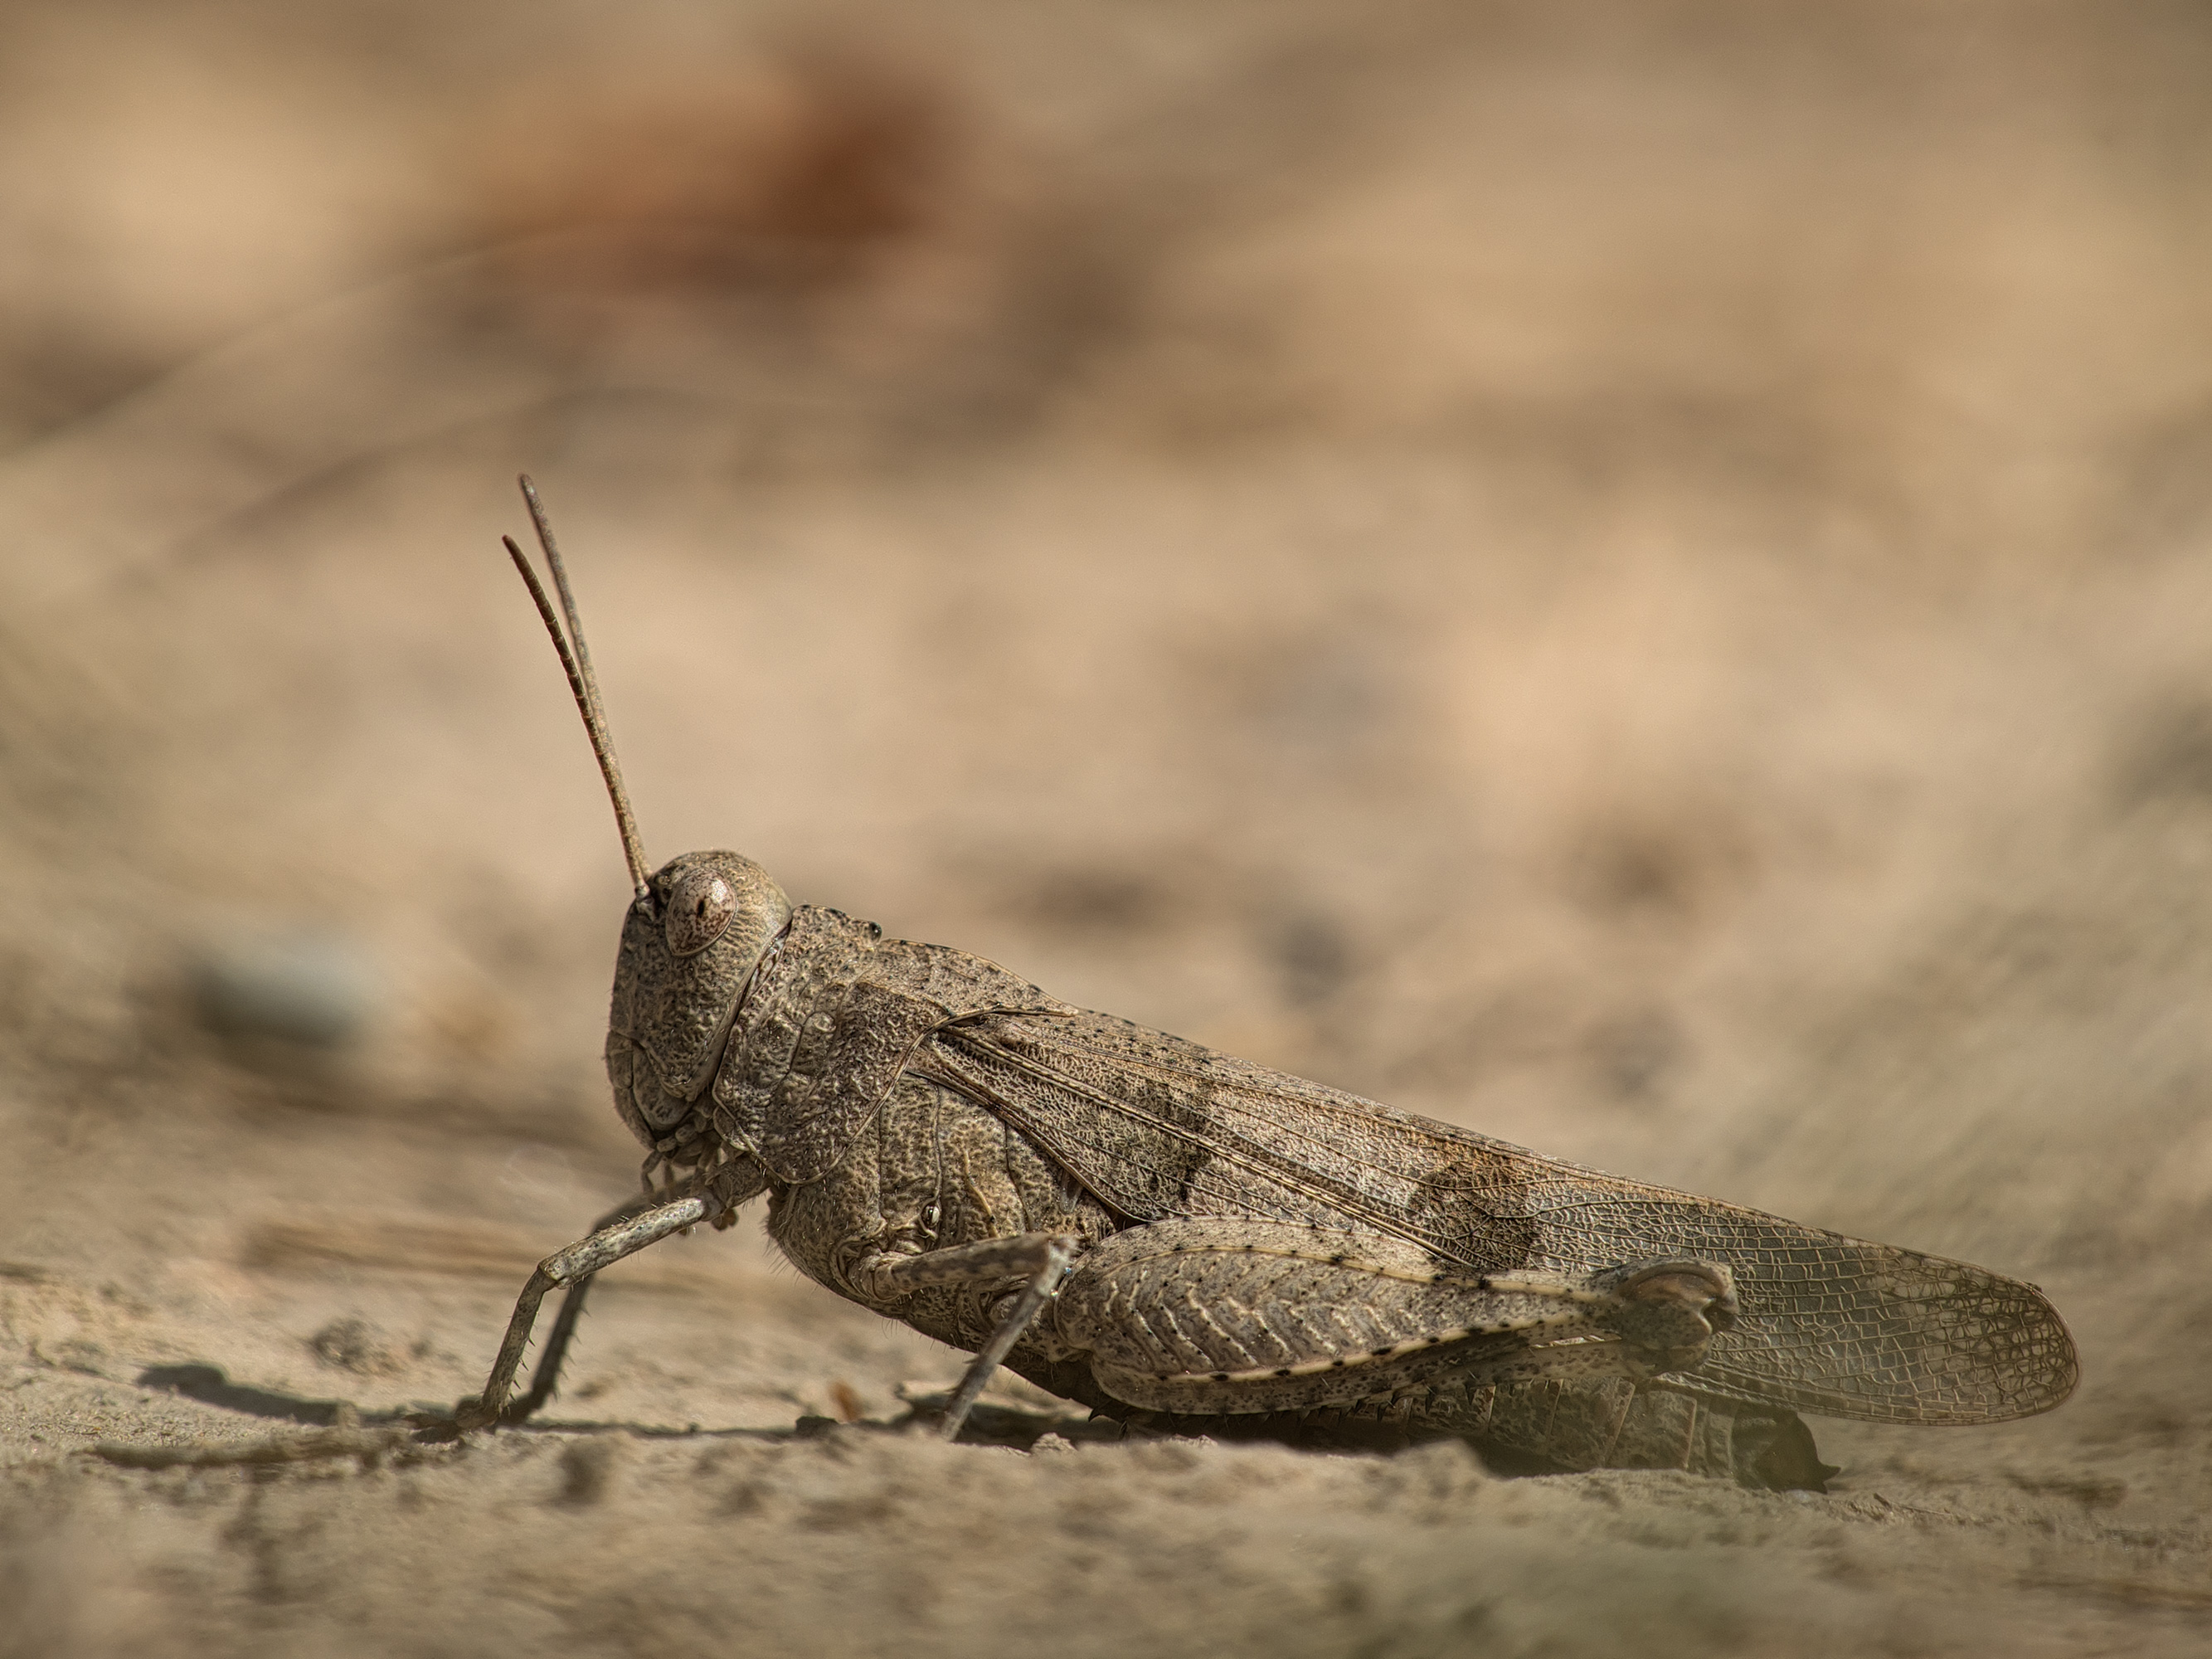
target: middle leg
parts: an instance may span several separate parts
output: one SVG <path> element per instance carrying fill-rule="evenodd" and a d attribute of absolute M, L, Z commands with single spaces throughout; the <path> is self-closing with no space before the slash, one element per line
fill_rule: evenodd
<path fill-rule="evenodd" d="M 1063 1234 L 1024 1233 L 908 1255 L 884 1254 L 864 1258 L 848 1273 L 854 1287 L 873 1301 L 890 1301 L 924 1287 L 990 1284 L 1019 1278 L 1024 1283 L 994 1306 L 995 1328 L 969 1367 L 945 1411 L 939 1430 L 945 1440 L 955 1439 L 981 1392 L 1066 1275 L 1079 1245 L 1076 1237 Z"/>

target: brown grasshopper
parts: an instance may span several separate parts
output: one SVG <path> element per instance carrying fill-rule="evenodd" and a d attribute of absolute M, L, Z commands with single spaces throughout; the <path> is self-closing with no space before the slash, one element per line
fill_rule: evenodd
<path fill-rule="evenodd" d="M 949 1439 L 1002 1364 L 1053 1393 L 1140 1428 L 1373 1444 L 1396 1437 L 1457 1436 L 1522 1468 L 1673 1467 L 1776 1486 L 1818 1486 L 1827 1473 L 1796 1412 L 1915 1425 L 1990 1423 L 2048 1410 L 2069 1396 L 2078 1370 L 2070 1335 L 2038 1288 L 1975 1267 L 1595 1171 L 1373 1103 L 1057 1000 L 992 963 L 955 949 L 893 939 L 833 909 L 793 905 L 761 866 L 731 851 L 688 853 L 649 874 L 609 737 L 573 596 L 544 510 L 527 477 L 520 481 L 567 621 L 567 636 L 528 558 L 505 538 L 561 657 L 611 798 L 635 893 L 622 930 L 605 1058 L 618 1113 L 646 1147 L 644 1195 L 540 1265 L 522 1293 L 483 1394 L 459 1408 L 465 1429 L 521 1420 L 550 1398 L 591 1276 L 611 1262 L 701 1221 L 726 1227 L 744 1204 L 765 1194 L 770 1235 L 805 1274 L 831 1291 L 975 1355 L 939 1424 Z M 540 1301 L 556 1285 L 569 1289 L 528 1394 L 508 1401 Z"/>

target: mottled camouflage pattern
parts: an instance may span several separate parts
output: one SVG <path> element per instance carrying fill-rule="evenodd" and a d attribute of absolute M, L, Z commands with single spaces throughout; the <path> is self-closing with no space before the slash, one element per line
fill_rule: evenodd
<path fill-rule="evenodd" d="M 1793 1408 L 1880 1421 L 1989 1422 L 2048 1409 L 2074 1385 L 2074 1349 L 2056 1314 L 2035 1288 L 1992 1273 L 1576 1167 L 1061 1003 L 966 952 L 889 939 L 834 911 L 801 907 L 767 940 L 781 892 L 736 854 L 695 854 L 665 866 L 626 923 L 608 1058 L 619 1105 L 667 1178 L 735 1198 L 768 1186 L 771 1234 L 800 1269 L 828 1288 L 962 1348 L 978 1350 L 1000 1323 L 1019 1278 L 892 1284 L 882 1265 L 988 1241 L 1064 1235 L 1081 1252 L 1057 1297 L 1018 1340 L 1006 1363 L 1046 1389 L 1143 1426 L 1362 1444 L 1457 1434 L 1527 1468 L 1675 1467 L 1771 1486 L 1816 1485 L 1824 1471 Z M 640 1010 L 676 982 L 651 933 L 673 890 L 697 893 L 716 871 L 761 909 L 730 925 L 739 951 L 761 937 L 738 1000 L 694 1014 L 663 1069 Z M 1738 1316 L 1695 1312 L 1733 1279 Z M 713 1038 L 711 1087 L 698 1073 L 702 1031 Z M 1707 1293 L 1682 1301 L 1671 1293 L 1703 1273 Z M 694 985 L 727 984 L 736 955 Z"/>
<path fill-rule="evenodd" d="M 1494 1462 L 1522 1471 L 1604 1467 L 1674 1468 L 1776 1487 L 1817 1486 L 1824 1472 L 1808 1433 L 1790 1412 L 1748 1408 L 1611 1377 L 1470 1385 L 1463 1376 L 1399 1382 L 1395 1390 L 1323 1404 L 1258 1411 L 1174 1413 L 1144 1409 L 1105 1392 L 1055 1329 L 1034 1331 L 1015 1347 L 1008 1365 L 1039 1385 L 1142 1429 L 1237 1438 L 1267 1437 L 1326 1447 L 1382 1449 L 1453 1435 L 1474 1440 Z M 769 1230 L 790 1258 L 819 1284 L 869 1306 L 847 1275 L 876 1249 L 919 1252 L 1025 1231 L 1066 1232 L 1096 1244 L 1119 1231 L 1117 1221 L 1018 1132 L 953 1091 L 909 1074 L 902 1076 L 849 1158 L 818 1182 L 771 1189 Z M 976 1349 L 989 1334 L 1005 1285 L 922 1289 L 890 1312 L 917 1329 L 960 1348 Z"/>
<path fill-rule="evenodd" d="M 2072 1345 L 2055 1311 L 2035 1287 L 1972 1267 L 1803 1226 L 1775 1217 L 1599 1173 L 1360 1099 L 1107 1016 L 1083 1013 L 1056 1019 L 1003 1017 L 951 1026 L 934 1035 L 920 1066 L 1002 1115 L 1052 1154 L 1106 1204 L 1133 1221 L 1208 1216 L 1279 1218 L 1355 1230 L 1414 1245 L 1438 1265 L 1493 1273 L 1518 1269 L 1582 1274 L 1650 1257 L 1688 1257 L 1728 1266 L 1742 1311 L 1734 1328 L 1714 1335 L 1693 1380 L 1710 1395 L 1869 1420 L 1966 1424 L 2033 1414 L 2063 1401 L 2075 1382 Z"/>

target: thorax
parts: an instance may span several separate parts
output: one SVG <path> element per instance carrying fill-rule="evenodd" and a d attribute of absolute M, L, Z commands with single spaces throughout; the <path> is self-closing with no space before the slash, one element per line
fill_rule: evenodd
<path fill-rule="evenodd" d="M 857 1261 L 878 1253 L 915 1254 L 1026 1231 L 1070 1232 L 1088 1244 L 1112 1231 L 1116 1224 L 1108 1212 L 1006 1122 L 951 1088 L 905 1073 L 839 1164 L 817 1181 L 772 1188 L 769 1212 L 770 1235 L 802 1273 L 835 1291 L 947 1340 L 968 1346 L 986 1297 L 927 1290 L 891 1305 L 856 1292 L 848 1275 Z"/>

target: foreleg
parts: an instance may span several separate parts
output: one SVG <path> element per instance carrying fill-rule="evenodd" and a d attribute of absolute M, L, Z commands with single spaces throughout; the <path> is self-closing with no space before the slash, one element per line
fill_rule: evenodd
<path fill-rule="evenodd" d="M 544 1345 L 527 1394 L 508 1403 L 501 1413 L 501 1421 L 515 1425 L 526 1420 L 554 1395 L 567 1352 L 584 1310 L 586 1298 L 594 1275 L 587 1273 L 568 1283 L 557 1312 L 556 1322 Z M 647 1194 L 632 1200 L 602 1216 L 593 1225 L 592 1236 L 644 1213 L 660 1201 Z"/>
<path fill-rule="evenodd" d="M 546 1293 L 558 1285 L 573 1285 L 532 1387 L 511 1420 L 519 1421 L 550 1394 L 576 1316 L 581 1313 L 581 1289 L 593 1274 L 623 1258 L 706 1218 L 715 1206 L 706 1198 L 694 1196 L 641 1208 L 629 1205 L 612 1213 L 615 1219 L 541 1262 L 522 1291 L 483 1395 L 456 1410 L 456 1420 L 463 1430 L 486 1427 L 501 1419 L 539 1307 Z"/>

